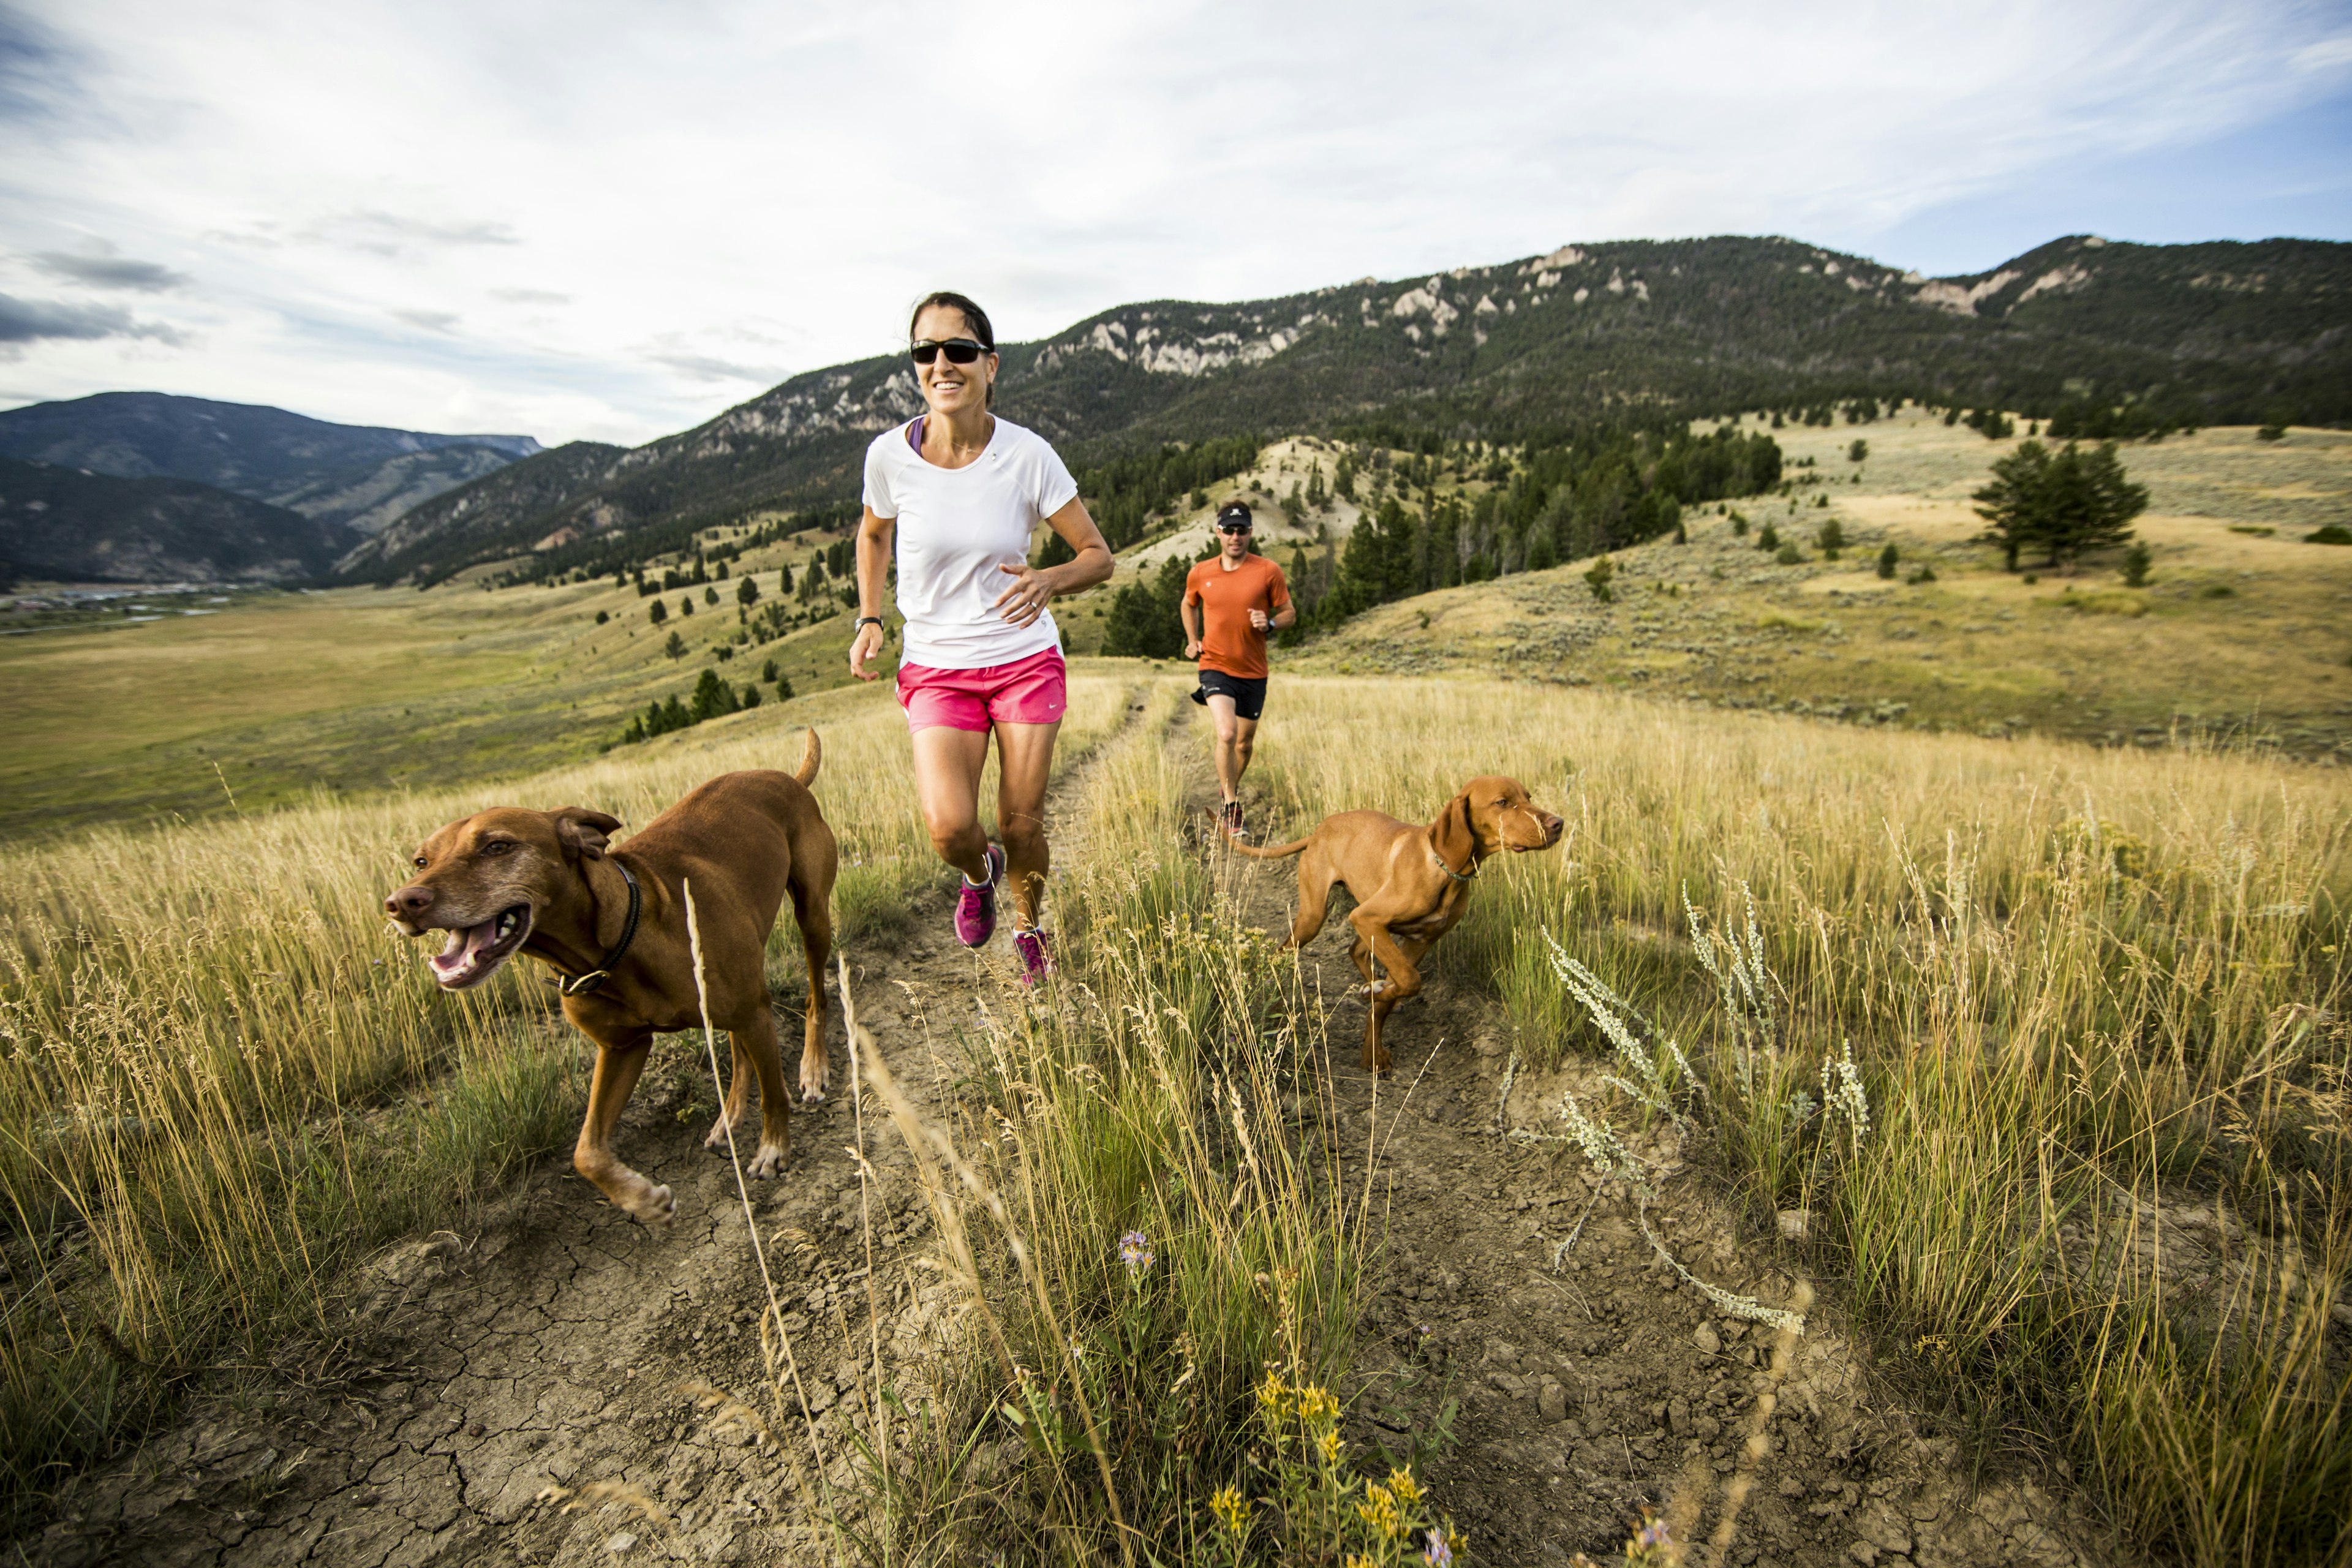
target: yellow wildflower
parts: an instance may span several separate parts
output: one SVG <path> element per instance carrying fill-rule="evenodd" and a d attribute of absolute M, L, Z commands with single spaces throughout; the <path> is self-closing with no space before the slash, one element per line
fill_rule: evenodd
<path fill-rule="evenodd" d="M 1389 1488 L 1402 1504 L 1409 1507 L 1418 1502 L 1423 1495 L 1423 1489 L 1408 1469 L 1392 1469 L 1389 1481 Z"/>
<path fill-rule="evenodd" d="M 1402 1521 L 1392 1494 L 1385 1488 L 1376 1483 L 1370 1483 L 1366 1489 L 1367 1501 L 1358 1505 L 1357 1510 L 1360 1518 L 1388 1539 L 1393 1540 L 1402 1532 Z"/>
<path fill-rule="evenodd" d="M 1290 1389 L 1278 1373 L 1269 1371 L 1255 1393 L 1259 1403 L 1269 1414 L 1277 1413 L 1286 1402 Z"/>
<path fill-rule="evenodd" d="M 1242 1535 L 1247 1528 L 1250 1508 L 1235 1486 L 1228 1485 L 1213 1493 L 1210 1505 L 1213 1511 L 1234 1535 Z"/>
<path fill-rule="evenodd" d="M 1302 1419 L 1314 1420 L 1324 1416 L 1336 1417 L 1339 1409 L 1339 1402 L 1328 1390 L 1318 1384 L 1307 1384 L 1297 1388 L 1297 1414 Z"/>
<path fill-rule="evenodd" d="M 1337 1464 L 1344 1446 L 1336 1430 L 1326 1429 L 1318 1439 L 1316 1444 L 1327 1461 Z"/>

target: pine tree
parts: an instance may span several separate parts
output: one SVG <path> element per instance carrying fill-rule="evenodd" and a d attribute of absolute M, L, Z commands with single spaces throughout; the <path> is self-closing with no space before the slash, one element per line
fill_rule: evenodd
<path fill-rule="evenodd" d="M 720 679 L 715 669 L 706 668 L 700 675 L 689 703 L 688 711 L 693 721 L 697 723 L 736 711 L 740 705 L 733 689 Z"/>
<path fill-rule="evenodd" d="M 2086 454 L 2073 441 L 2055 455 L 2038 440 L 2028 440 L 1993 465 L 1994 479 L 1974 494 L 1979 514 L 1990 523 L 2009 570 L 2017 570 L 2021 552 L 2029 546 L 2043 551 L 2050 563 L 2074 564 L 2084 552 L 2123 543 L 2132 539 L 2131 521 L 2147 507 L 2147 491 L 2128 480 L 2111 441 Z"/>
<path fill-rule="evenodd" d="M 1877 559 L 1876 574 L 1882 579 L 1890 581 L 1895 578 L 1900 556 L 1897 547 L 1890 542 L 1882 550 Z"/>
<path fill-rule="evenodd" d="M 748 606 L 757 603 L 760 597 L 760 592 L 755 577 L 747 574 L 740 582 L 736 596 L 740 605 Z"/>
<path fill-rule="evenodd" d="M 660 599 L 655 599 L 649 606 L 649 618 L 652 625 L 658 626 L 667 619 L 668 613 L 666 602 Z"/>
<path fill-rule="evenodd" d="M 688 647 L 681 635 L 673 629 L 664 647 L 665 654 L 673 660 L 680 658 L 688 651 Z"/>
<path fill-rule="evenodd" d="M 1614 600 L 1612 583 L 1615 571 L 1612 559 L 1604 553 L 1582 574 L 1595 601 L 1606 604 Z"/>

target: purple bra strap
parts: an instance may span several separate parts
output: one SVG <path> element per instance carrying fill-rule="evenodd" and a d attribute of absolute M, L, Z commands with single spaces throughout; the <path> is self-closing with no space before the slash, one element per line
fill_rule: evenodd
<path fill-rule="evenodd" d="M 928 415 L 919 416 L 908 428 L 908 438 L 910 448 L 919 454 L 926 429 Z"/>

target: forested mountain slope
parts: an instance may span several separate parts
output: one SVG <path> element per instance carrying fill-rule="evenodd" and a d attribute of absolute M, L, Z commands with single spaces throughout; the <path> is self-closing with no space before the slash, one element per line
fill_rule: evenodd
<path fill-rule="evenodd" d="M 294 583 L 321 577 L 358 537 L 350 528 L 192 481 L 159 477 L 127 479 L 0 457 L 0 581 L 30 578 L 133 583 Z"/>
<path fill-rule="evenodd" d="M 164 477 L 193 480 L 369 532 L 433 496 L 541 450 L 534 437 L 514 435 L 447 435 L 335 424 L 274 408 L 156 393 L 123 392 L 33 405 L 0 413 L 0 455 L 127 479 Z"/>
<path fill-rule="evenodd" d="M 2147 404 L 2185 423 L 2352 419 L 2352 245 L 2295 240 L 2150 247 L 2076 237 L 2054 241 L 1988 273 L 1935 280 L 1788 239 L 1732 237 L 1574 246 L 1521 261 L 1226 305 L 1153 300 L 1105 311 L 1041 342 L 1005 346 L 1000 408 L 1081 458 L 1244 431 L 1316 430 L 1377 425 L 1508 440 L 1612 413 L 1706 414 L 1886 395 L 2047 414 L 2064 405 Z M 543 491 L 415 518 L 402 548 L 353 561 L 359 575 L 433 572 L 549 540 L 550 566 L 563 562 L 562 543 L 620 529 L 838 500 L 856 493 L 859 453 L 873 433 L 920 406 L 905 361 L 886 356 L 803 374 L 694 429 L 627 452 L 553 501 Z"/>

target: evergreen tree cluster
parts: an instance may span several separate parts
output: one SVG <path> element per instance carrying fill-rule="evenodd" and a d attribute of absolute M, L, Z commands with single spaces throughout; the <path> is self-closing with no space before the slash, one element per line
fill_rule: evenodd
<path fill-rule="evenodd" d="M 2194 428 L 2183 419 L 2163 413 L 2146 404 L 2135 402 L 2117 406 L 2094 405 L 2072 399 L 2053 412 L 2043 433 L 2053 440 L 2159 440 L 2173 432 Z"/>
<path fill-rule="evenodd" d="M 651 702 L 644 714 L 634 716 L 629 726 L 619 738 L 623 744 L 637 743 L 721 716 L 759 707 L 762 700 L 756 685 L 742 686 L 740 692 L 719 676 L 717 670 L 705 668 L 689 696 L 683 700 L 676 695 Z M 782 695 L 790 696 L 789 682 L 779 682 L 786 688 Z"/>
<path fill-rule="evenodd" d="M 2039 440 L 2028 440 L 1993 465 L 1994 479 L 1975 493 L 1979 513 L 1989 521 L 2010 570 L 2017 571 L 2022 551 L 2042 551 L 2048 564 L 2074 564 L 2087 552 L 2125 543 L 2132 539 L 2131 522 L 2147 505 L 2147 490 L 2129 481 L 2112 442 L 2085 452 L 2075 441 L 2054 452 Z"/>
<path fill-rule="evenodd" d="M 1213 542 L 1197 558 L 1177 553 L 1165 560 L 1149 581 L 1139 579 L 1118 590 L 1107 615 L 1102 654 L 1111 657 L 1177 658 L 1182 654 L 1184 642 L 1181 606 L 1191 566 L 1217 553 L 1218 548 Z"/>
<path fill-rule="evenodd" d="M 1209 487 L 1255 466 L 1265 443 L 1255 434 L 1241 434 L 1188 444 L 1166 443 L 1152 450 L 1124 455 L 1076 471 L 1074 475 L 1089 510 L 1113 551 L 1122 549 L 1147 536 L 1154 517 L 1172 510 L 1179 499 L 1205 494 Z"/>
<path fill-rule="evenodd" d="M 1311 562 L 1295 584 L 1306 625 L 1329 626 L 1375 605 L 1427 591 L 1522 571 L 1540 570 L 1679 532 L 1683 506 L 1769 491 L 1780 483 L 1782 455 L 1777 442 L 1761 431 L 1745 435 L 1727 425 L 1708 433 L 1599 426 L 1528 444 L 1503 482 L 1465 502 L 1458 493 L 1439 500 L 1433 488 L 1440 464 L 1430 454 L 1417 454 L 1395 467 L 1401 483 L 1359 521 L 1326 590 L 1318 592 Z M 1416 487 L 1423 492 L 1417 508 L 1409 502 Z"/>

